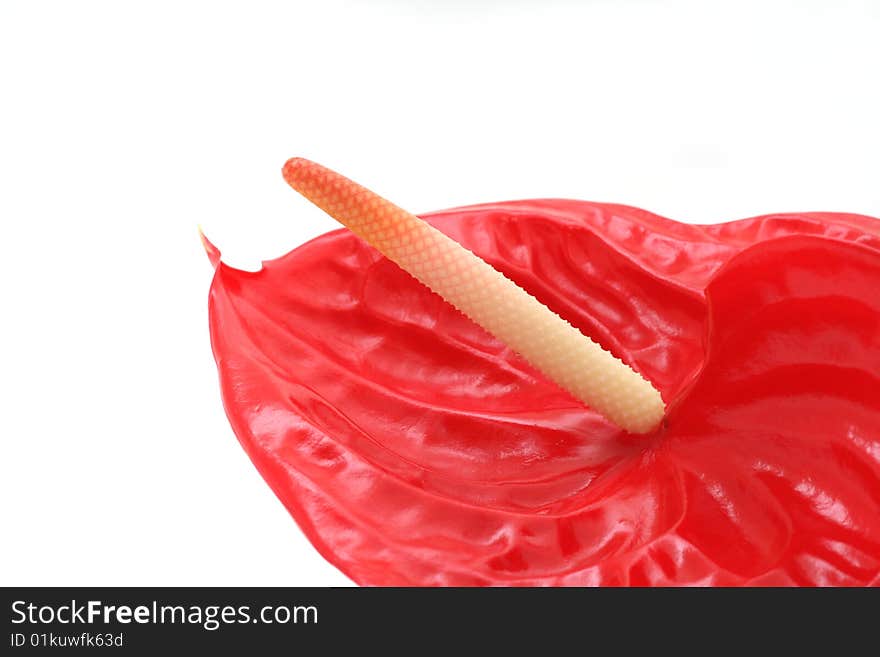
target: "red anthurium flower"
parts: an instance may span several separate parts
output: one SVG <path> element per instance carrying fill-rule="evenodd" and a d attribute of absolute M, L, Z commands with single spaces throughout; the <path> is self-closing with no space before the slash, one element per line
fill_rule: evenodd
<path fill-rule="evenodd" d="M 859 585 L 880 584 L 880 221 L 843 214 L 772 215 L 714 226 L 682 225 L 636 209 L 617 205 L 542 200 L 479 206 L 428 215 L 427 221 L 473 251 L 654 383 L 670 407 L 662 427 L 647 436 L 628 434 L 568 395 L 477 325 L 345 229 L 324 235 L 251 273 L 227 267 L 212 248 L 216 271 L 210 294 L 210 326 L 225 407 L 236 434 L 258 469 L 320 552 L 358 583 L 370 585 Z"/>

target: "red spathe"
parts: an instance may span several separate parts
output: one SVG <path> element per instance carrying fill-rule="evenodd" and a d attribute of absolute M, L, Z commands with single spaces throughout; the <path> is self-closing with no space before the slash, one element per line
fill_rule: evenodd
<path fill-rule="evenodd" d="M 880 220 L 845 214 L 773 215 L 713 226 L 682 225 L 630 207 L 548 199 L 480 206 L 427 215 L 426 219 L 486 260 L 653 382 L 670 406 L 664 427 L 647 437 L 626 434 L 560 390 L 484 331 L 348 231 L 333 231 L 248 274 L 219 263 L 210 293 L 211 334 L 226 410 L 236 434 L 258 469 L 321 553 L 358 583 L 369 585 L 859 585 L 880 583 Z"/>

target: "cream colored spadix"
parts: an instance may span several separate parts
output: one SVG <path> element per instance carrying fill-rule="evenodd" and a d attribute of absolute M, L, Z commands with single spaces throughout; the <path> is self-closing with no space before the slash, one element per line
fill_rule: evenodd
<path fill-rule="evenodd" d="M 476 255 L 424 221 L 343 176 L 308 160 L 293 158 L 283 168 L 284 178 L 292 187 L 512 349 L 559 386 L 625 430 L 635 433 L 647 433 L 658 427 L 665 413 L 665 406 L 660 394 L 647 380 Z"/>

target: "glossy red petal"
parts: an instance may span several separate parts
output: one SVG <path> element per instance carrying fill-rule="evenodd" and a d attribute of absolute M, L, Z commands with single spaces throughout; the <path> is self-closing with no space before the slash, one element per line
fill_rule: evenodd
<path fill-rule="evenodd" d="M 260 471 L 318 549 L 358 583 L 406 585 L 788 584 L 866 582 L 877 576 L 876 520 L 863 520 L 869 506 L 877 500 L 877 421 L 847 436 L 836 434 L 790 463 L 821 469 L 810 482 L 756 468 L 752 444 L 770 468 L 788 464 L 786 453 L 800 454 L 800 444 L 754 439 L 756 412 L 775 412 L 779 399 L 760 385 L 733 403 L 710 383 L 732 377 L 727 359 L 711 356 L 733 318 L 737 286 L 748 287 L 749 305 L 767 302 L 761 287 L 749 287 L 756 254 L 735 256 L 751 245 L 792 234 L 816 235 L 877 260 L 880 246 L 875 220 L 851 215 L 780 215 L 709 227 L 682 225 L 632 208 L 568 201 L 529 201 L 460 209 L 427 217 L 439 228 L 476 252 L 614 353 L 646 374 L 675 406 L 668 429 L 647 438 L 626 435 L 566 395 L 486 333 L 348 232 L 329 233 L 250 274 L 219 264 L 211 291 L 211 333 L 226 409 L 235 432 Z M 820 507 L 830 491 L 859 521 L 844 535 L 822 521 Z M 841 318 L 838 335 L 820 349 L 835 351 L 847 334 L 848 319 L 864 332 L 865 308 L 834 308 Z M 846 357 L 877 379 L 876 361 L 857 340 Z M 754 381 L 772 386 L 776 364 L 753 359 Z M 765 333 L 760 314 L 749 323 L 757 337 Z M 781 318 L 767 329 L 774 336 L 789 329 Z M 807 534 L 816 538 L 806 549 L 796 547 Z M 820 464 L 831 453 L 835 467 Z M 712 404 L 696 409 L 695 398 Z"/>
<path fill-rule="evenodd" d="M 692 483 L 685 518 L 677 530 L 715 562 L 748 579 L 778 568 L 798 584 L 865 584 L 880 570 L 880 294 L 880 255 L 872 249 L 822 238 L 793 236 L 759 243 L 734 258 L 708 286 L 711 331 L 707 359 L 700 377 L 669 418 L 667 446 Z"/>

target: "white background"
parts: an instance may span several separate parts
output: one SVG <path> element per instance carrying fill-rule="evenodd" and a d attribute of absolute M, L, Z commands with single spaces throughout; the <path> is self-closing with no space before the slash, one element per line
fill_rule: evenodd
<path fill-rule="evenodd" d="M 289 190 L 279 169 L 289 156 L 304 155 L 335 168 L 417 212 L 476 202 L 550 195 L 627 203 L 684 221 L 711 222 L 776 211 L 838 210 L 880 215 L 880 2 L 501 1 L 379 0 L 357 2 L 4 2 L 0 3 L 0 410 L 0 532 L 0 583 L 7 585 L 343 585 L 349 582 L 313 550 L 242 452 L 224 417 L 208 338 L 207 295 L 212 272 L 196 236 L 199 223 L 232 265 L 251 268 L 336 225 Z"/>

